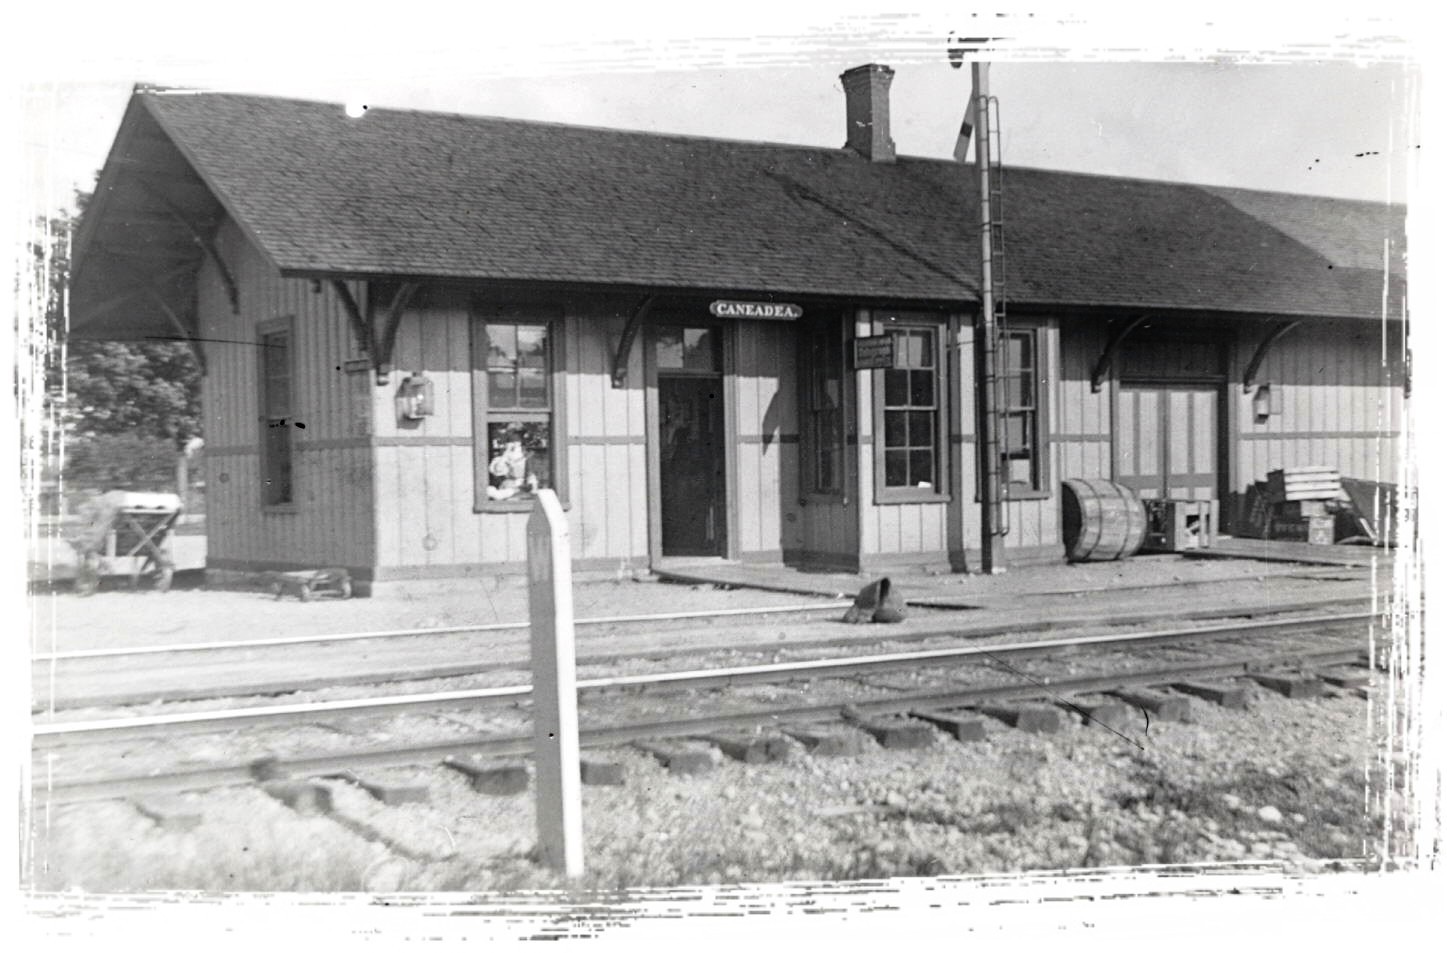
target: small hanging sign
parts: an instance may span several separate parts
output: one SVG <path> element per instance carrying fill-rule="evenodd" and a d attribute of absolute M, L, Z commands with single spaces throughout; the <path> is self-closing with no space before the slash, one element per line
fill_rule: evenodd
<path fill-rule="evenodd" d="M 895 339 L 894 334 L 876 335 L 876 336 L 857 337 L 852 340 L 853 369 L 858 370 L 893 368 L 896 362 Z"/>
<path fill-rule="evenodd" d="M 800 305 L 789 303 L 753 302 L 718 300 L 710 303 L 709 310 L 715 317 L 732 318 L 747 318 L 773 320 L 795 320 L 802 316 L 803 310 Z"/>

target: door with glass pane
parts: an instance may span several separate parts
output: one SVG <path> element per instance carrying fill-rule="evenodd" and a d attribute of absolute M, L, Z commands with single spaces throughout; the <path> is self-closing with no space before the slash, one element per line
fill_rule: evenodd
<path fill-rule="evenodd" d="M 724 393 L 720 334 L 717 328 L 661 326 L 654 329 L 652 344 L 658 403 L 656 444 L 657 448 L 661 550 L 663 556 L 726 556 L 728 537 Z"/>

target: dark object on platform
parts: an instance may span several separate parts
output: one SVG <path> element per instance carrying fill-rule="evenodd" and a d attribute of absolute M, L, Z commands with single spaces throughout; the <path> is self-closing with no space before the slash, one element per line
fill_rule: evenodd
<path fill-rule="evenodd" d="M 1342 488 L 1348 499 L 1338 510 L 1338 536 L 1349 538 L 1364 537 L 1375 545 L 1396 545 L 1398 514 L 1398 498 L 1396 485 L 1348 478 L 1341 478 Z"/>
<path fill-rule="evenodd" d="M 847 610 L 843 621 L 850 623 L 866 623 L 870 622 L 895 623 L 903 621 L 905 617 L 905 603 L 888 578 L 883 578 L 864 587 L 855 599 L 854 605 Z"/>
<path fill-rule="evenodd" d="M 274 572 L 269 574 L 270 590 L 278 601 L 286 594 L 295 594 L 305 603 L 320 594 L 332 594 L 346 600 L 353 594 L 349 571 L 339 568 L 327 568 L 316 570 L 289 572 Z"/>
<path fill-rule="evenodd" d="M 1166 499 L 1141 501 L 1147 516 L 1147 527 L 1143 550 L 1157 552 L 1183 552 L 1189 550 L 1208 548 L 1212 545 L 1217 512 L 1217 501 Z"/>
<path fill-rule="evenodd" d="M 1129 488 L 1109 481 L 1096 479 L 1073 479 L 1064 481 L 1062 496 L 1063 535 L 1067 558 L 1071 561 L 1108 561 L 1136 555 L 1144 543 L 1146 531 L 1146 516 L 1144 507 Z"/>

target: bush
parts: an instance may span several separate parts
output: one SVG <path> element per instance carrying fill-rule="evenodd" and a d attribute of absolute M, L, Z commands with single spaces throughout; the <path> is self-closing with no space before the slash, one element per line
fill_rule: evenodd
<path fill-rule="evenodd" d="M 128 434 L 95 434 L 75 437 L 68 441 L 65 468 L 65 482 L 68 490 L 86 490 L 175 491 L 175 470 L 178 451 L 169 438 Z"/>

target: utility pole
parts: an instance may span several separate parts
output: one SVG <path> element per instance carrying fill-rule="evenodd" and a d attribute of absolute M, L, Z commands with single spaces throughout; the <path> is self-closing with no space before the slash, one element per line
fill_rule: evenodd
<path fill-rule="evenodd" d="M 988 574 L 1004 571 L 1003 546 L 1003 504 L 1000 441 L 997 401 L 998 336 L 994 267 L 994 216 L 999 211 L 992 209 L 993 167 L 988 63 L 977 61 L 971 63 L 972 91 L 970 107 L 974 122 L 975 170 L 979 199 L 980 279 L 980 312 L 978 346 L 979 381 L 976 391 L 980 437 L 979 479 L 980 483 L 981 571 Z"/>

